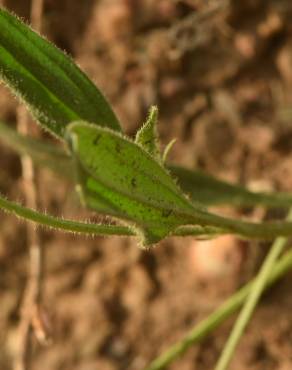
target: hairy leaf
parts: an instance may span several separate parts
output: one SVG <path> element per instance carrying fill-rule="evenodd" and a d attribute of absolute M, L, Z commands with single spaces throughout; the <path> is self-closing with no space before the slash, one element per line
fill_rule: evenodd
<path fill-rule="evenodd" d="M 78 170 L 79 186 L 85 204 L 99 212 L 111 215 L 123 220 L 129 220 L 134 224 L 141 234 L 144 245 L 149 245 L 157 242 L 167 236 L 173 234 L 178 227 L 184 225 L 191 225 L 210 226 L 219 228 L 227 233 L 233 233 L 248 237 L 262 238 L 267 239 L 282 235 L 283 236 L 292 235 L 292 223 L 288 222 L 258 223 L 260 224 L 226 218 L 206 211 L 198 204 L 191 203 L 184 195 L 168 173 L 159 163 L 138 145 L 113 131 L 82 122 L 77 122 L 67 127 L 67 136 Z"/>
<path fill-rule="evenodd" d="M 189 195 L 192 199 L 200 202 L 207 206 L 210 205 L 215 205 L 228 204 L 236 206 L 253 206 L 260 205 L 270 207 L 289 208 L 292 204 L 292 193 L 276 192 L 267 193 L 265 192 L 253 192 L 239 185 L 234 185 L 218 179 L 200 170 L 192 170 L 179 166 L 167 164 L 167 167 L 178 181 L 178 183 L 185 193 Z"/>
<path fill-rule="evenodd" d="M 123 220 L 128 220 L 137 227 L 143 236 L 145 245 L 157 242 L 175 230 L 178 226 L 190 223 L 193 219 L 193 207 L 189 202 L 163 167 L 138 145 L 112 131 L 85 123 L 75 122 L 67 128 L 69 142 L 79 170 L 79 180 L 82 194 L 85 204 L 99 212 L 111 215 Z"/>
<path fill-rule="evenodd" d="M 158 117 L 158 109 L 156 106 L 152 106 L 149 112 L 149 114 L 145 123 L 138 131 L 136 135 L 135 142 L 143 147 L 149 154 L 153 156 L 159 161 L 161 160 L 161 157 L 158 145 L 157 123 Z"/>
<path fill-rule="evenodd" d="M 42 37 L 33 31 L 25 24 L 1 7 L 0 12 L 0 76 L 14 93 L 27 104 L 35 118 L 47 129 L 59 137 L 63 136 L 65 127 L 74 120 L 88 120 L 93 123 L 120 131 L 119 122 L 111 108 L 102 94 L 70 58 Z"/>
<path fill-rule="evenodd" d="M 270 207 L 287 208 L 292 205 L 292 194 L 279 192 L 273 193 L 252 192 L 239 185 L 234 185 L 217 179 L 208 174 L 198 170 L 190 170 L 183 167 L 167 163 L 166 167 L 176 179 L 183 192 L 187 194 L 191 200 L 199 202 L 207 206 L 229 204 L 237 206 L 253 206 L 260 205 Z M 73 162 L 69 154 L 59 147 L 35 138 L 23 136 L 12 129 L 6 124 L 0 122 L 0 140 L 7 145 L 20 154 L 28 154 L 36 164 L 45 166 L 62 176 L 72 181 L 74 180 L 74 173 Z"/>

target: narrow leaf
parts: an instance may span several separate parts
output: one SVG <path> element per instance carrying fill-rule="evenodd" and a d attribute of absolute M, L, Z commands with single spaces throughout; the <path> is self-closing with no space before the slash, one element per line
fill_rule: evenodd
<path fill-rule="evenodd" d="M 176 143 L 177 139 L 175 138 L 171 140 L 166 146 L 163 152 L 162 158 L 162 162 L 165 163 L 170 152 L 174 144 Z"/>
<path fill-rule="evenodd" d="M 9 13 L 1 7 L 0 12 L 0 76 L 14 93 L 27 104 L 35 118 L 48 130 L 60 137 L 63 137 L 64 130 L 68 123 L 79 119 L 88 120 L 93 123 L 120 131 L 119 123 L 109 104 L 101 93 L 71 59 L 53 45 L 33 31 L 15 16 Z"/>
<path fill-rule="evenodd" d="M 222 324 L 226 320 L 232 316 L 242 305 L 254 287 L 255 281 L 254 278 L 228 298 L 214 311 L 205 319 L 196 323 L 194 327 L 175 343 L 168 348 L 154 360 L 143 370 L 161 370 L 169 368 L 169 367 L 173 361 L 179 358 L 189 349 L 195 345 L 202 342 L 205 338 Z M 285 255 L 280 258 L 276 263 L 268 279 L 267 285 L 265 286 L 265 290 L 272 285 L 292 269 L 292 250 L 290 248 Z"/>
<path fill-rule="evenodd" d="M 253 192 L 241 186 L 225 182 L 199 170 L 192 170 L 179 166 L 168 164 L 167 167 L 177 180 L 180 186 L 187 195 L 193 200 L 202 203 L 207 206 L 212 205 L 217 205 L 228 204 L 236 206 L 255 206 L 260 205 L 270 207 L 289 208 L 292 204 L 292 193 L 276 192 L 267 193 L 263 192 Z"/>

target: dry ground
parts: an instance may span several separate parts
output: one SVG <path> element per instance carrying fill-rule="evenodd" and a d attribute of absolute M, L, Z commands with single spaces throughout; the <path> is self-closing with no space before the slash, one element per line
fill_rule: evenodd
<path fill-rule="evenodd" d="M 192 168 L 201 168 L 219 177 L 259 190 L 276 190 L 291 191 L 292 177 L 292 5 L 290 0 L 263 0 L 233 1 L 177 0 L 46 0 L 42 31 L 61 48 L 71 54 L 108 97 L 119 116 L 127 133 L 132 136 L 145 118 L 148 107 L 155 102 L 160 108 L 159 131 L 164 146 L 174 137 L 179 138 L 170 155 L 172 160 Z M 263 256 L 265 245 L 254 243 L 240 243 L 232 238 L 221 240 L 202 251 L 199 244 L 191 239 L 172 239 L 161 243 L 156 249 L 146 252 L 136 249 L 135 239 L 89 239 L 41 230 L 42 242 L 46 250 L 45 302 L 53 327 L 54 343 L 48 348 L 35 347 L 32 369 L 53 370 L 141 370 L 153 358 L 187 331 L 255 273 Z M 239 347 L 231 368 L 235 370 L 292 369 L 292 316 L 291 273 L 265 295 Z M 16 329 L 19 319 L 19 309 L 27 273 L 27 257 L 25 225 L 1 213 L 0 255 L 0 369 L 10 369 L 16 346 Z M 39 170 L 40 203 L 48 212 L 78 218 L 89 216 L 79 206 L 70 186 L 45 170 Z M 171 366 L 171 370 L 212 369 L 232 323 L 231 319 L 199 346 L 194 348 Z M 12 199 L 22 199 L 20 161 L 12 152 L 0 145 L 0 189 Z M 11 124 L 15 124 L 15 102 L 5 88 L 0 86 L 0 117 Z M 30 1 L 6 0 L 5 5 L 23 17 L 28 17 Z M 266 216 L 262 210 L 241 209 L 234 211 L 224 209 L 220 211 L 257 218 Z M 218 11 L 207 12 L 207 7 L 218 4 Z M 208 258 L 215 261 L 215 268 L 205 263 Z"/>

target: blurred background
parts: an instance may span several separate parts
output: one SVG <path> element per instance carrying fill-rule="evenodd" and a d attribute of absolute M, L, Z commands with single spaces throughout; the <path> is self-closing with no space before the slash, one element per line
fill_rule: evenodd
<path fill-rule="evenodd" d="M 133 136 L 144 120 L 150 105 L 157 104 L 160 110 L 159 131 L 163 148 L 172 138 L 178 138 L 169 155 L 170 160 L 193 169 L 198 168 L 218 177 L 260 191 L 291 191 L 292 176 L 292 3 L 288 0 L 206 1 L 202 0 L 45 0 L 41 32 L 74 58 L 82 69 L 91 77 L 113 105 L 127 134 Z M 86 238 L 40 229 L 41 242 L 46 251 L 45 268 L 44 302 L 53 337 L 53 343 L 45 348 L 34 343 L 31 369 L 54 370 L 139 370 L 211 312 L 227 297 L 253 276 L 262 260 L 267 246 L 254 242 L 243 242 L 228 236 L 204 243 L 191 238 L 167 240 L 148 252 L 138 249 L 134 238 Z M 231 369 L 292 369 L 291 273 L 265 295 L 240 345 Z M 0 220 L 0 369 L 11 369 L 18 344 L 17 326 L 20 318 L 20 308 L 28 271 L 27 241 L 25 224 L 1 213 Z M 43 168 L 38 173 L 39 205 L 49 213 L 75 219 L 94 218 L 92 214 L 81 209 L 70 185 Z M 170 370 L 212 369 L 233 322 L 229 321 L 207 339 L 171 365 Z M 0 190 L 11 199 L 23 200 L 20 159 L 1 143 L 0 152 Z M 15 125 L 17 104 L 7 89 L 0 85 L 0 118 L 11 125 Z M 232 209 L 225 207 L 215 210 L 229 216 L 245 216 L 257 220 L 269 217 L 263 209 Z M 29 22 L 30 0 L 4 0 L 3 5 Z"/>

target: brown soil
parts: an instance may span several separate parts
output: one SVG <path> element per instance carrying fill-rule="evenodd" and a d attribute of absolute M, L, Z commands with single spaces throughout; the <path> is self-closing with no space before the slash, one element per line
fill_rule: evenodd
<path fill-rule="evenodd" d="M 292 3 L 288 0 L 265 0 L 233 1 L 226 7 L 226 1 L 182 0 L 86 0 L 46 0 L 43 32 L 61 48 L 71 54 L 111 101 L 128 135 L 133 135 L 144 120 L 149 106 L 155 103 L 160 107 L 159 132 L 164 147 L 174 136 L 178 139 L 170 154 L 171 160 L 192 168 L 200 168 L 224 179 L 243 184 L 253 189 L 291 191 L 292 177 L 292 67 Z M 254 275 L 263 257 L 265 246 L 254 242 L 241 244 L 234 238 L 220 239 L 205 248 L 191 238 L 166 240 L 149 252 L 138 250 L 135 239 L 103 238 L 89 239 L 40 229 L 42 243 L 46 250 L 46 281 L 44 291 L 45 307 L 51 319 L 54 343 L 46 349 L 35 344 L 32 369 L 53 370 L 139 370 L 218 306 L 224 299 Z M 264 296 L 237 350 L 231 370 L 292 369 L 292 300 L 289 274 Z M 0 258 L 0 369 L 11 369 L 17 346 L 16 328 L 19 321 L 20 307 L 27 275 L 28 262 L 25 225 L 1 213 Z M 51 213 L 77 218 L 89 216 L 80 207 L 69 185 L 43 169 L 39 171 L 40 206 Z M 193 348 L 169 367 L 173 370 L 212 369 L 233 323 L 229 320 L 200 345 Z M 22 199 L 20 161 L 9 149 L 0 146 L 0 190 L 13 199 Z M 14 125 L 16 103 L 2 85 L 0 92 L 0 118 Z M 30 1 L 6 0 L 5 5 L 21 16 L 28 18 Z M 221 209 L 220 211 L 255 218 L 266 217 L 262 209 L 243 209 L 239 210 Z M 217 12 L 206 14 L 206 8 L 215 4 L 221 4 Z"/>

